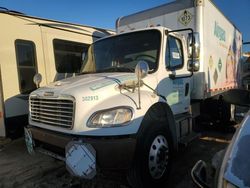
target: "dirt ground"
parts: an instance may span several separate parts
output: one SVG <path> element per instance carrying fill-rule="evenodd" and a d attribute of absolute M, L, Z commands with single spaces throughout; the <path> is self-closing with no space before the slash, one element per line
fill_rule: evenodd
<path fill-rule="evenodd" d="M 41 188 L 55 188 L 60 187 L 65 188 L 69 187 L 76 188 L 80 187 L 83 188 L 127 188 L 125 176 L 119 175 L 118 178 L 111 178 L 107 176 L 99 177 L 91 181 L 83 181 L 73 177 L 66 171 L 64 163 L 46 156 L 38 153 L 33 156 L 29 155 L 25 146 L 24 139 L 21 138 L 13 141 L 5 140 L 0 140 L 0 188 L 10 187 Z M 197 160 L 201 159 L 209 163 L 216 152 L 225 148 L 234 134 L 211 130 L 201 131 L 201 136 L 193 141 L 186 147 L 182 147 L 175 157 L 173 166 L 170 178 L 166 187 L 177 188 L 194 188 L 195 186 L 191 179 L 190 173 L 191 169 Z M 109 176 L 115 177 L 115 175 L 113 174 Z"/>

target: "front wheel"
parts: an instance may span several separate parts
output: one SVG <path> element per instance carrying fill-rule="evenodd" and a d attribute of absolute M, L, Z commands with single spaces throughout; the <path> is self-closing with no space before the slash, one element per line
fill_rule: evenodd
<path fill-rule="evenodd" d="M 168 143 L 166 137 L 162 135 L 158 135 L 153 141 L 150 147 L 149 155 L 148 160 L 148 165 L 150 174 L 153 179 L 158 179 L 162 178 L 164 174 L 167 169 L 169 160 L 169 148 Z"/>
<path fill-rule="evenodd" d="M 165 184 L 171 167 L 173 149 L 171 136 L 167 126 L 162 124 L 153 124 L 150 126 L 148 126 L 146 130 L 141 133 L 138 137 L 137 144 L 137 148 L 136 155 L 134 160 L 133 165 L 129 172 L 128 176 L 128 180 L 132 187 L 139 188 L 155 187 L 159 188 Z"/>

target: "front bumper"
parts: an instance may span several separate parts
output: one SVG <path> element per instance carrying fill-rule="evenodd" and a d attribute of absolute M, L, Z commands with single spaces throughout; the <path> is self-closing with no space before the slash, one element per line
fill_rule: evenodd
<path fill-rule="evenodd" d="M 96 161 L 99 168 L 106 169 L 128 169 L 131 165 L 134 155 L 136 144 L 136 138 L 131 136 L 121 137 L 90 137 L 75 135 L 71 135 L 60 133 L 39 128 L 31 126 L 26 127 L 31 132 L 33 141 L 35 142 L 35 147 L 44 147 L 52 152 L 55 152 L 64 157 L 65 157 L 65 148 L 68 143 L 74 140 L 81 141 L 84 143 L 89 144 L 95 149 L 96 153 Z"/>

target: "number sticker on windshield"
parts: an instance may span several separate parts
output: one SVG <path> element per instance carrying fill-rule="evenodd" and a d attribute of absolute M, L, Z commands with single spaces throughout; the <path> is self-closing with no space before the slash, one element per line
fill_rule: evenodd
<path fill-rule="evenodd" d="M 180 59 L 180 54 L 177 52 L 172 52 L 172 55 L 173 59 Z"/>

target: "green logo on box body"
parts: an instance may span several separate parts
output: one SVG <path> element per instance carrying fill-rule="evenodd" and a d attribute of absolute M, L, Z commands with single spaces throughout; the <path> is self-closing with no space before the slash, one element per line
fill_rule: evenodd
<path fill-rule="evenodd" d="M 219 25 L 216 21 L 215 23 L 214 31 L 214 35 L 221 41 L 224 41 L 225 43 L 226 39 L 226 33 L 224 29 L 220 26 Z"/>

